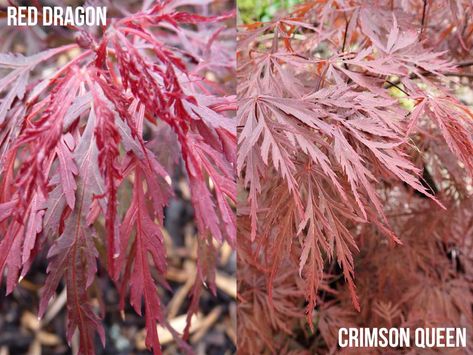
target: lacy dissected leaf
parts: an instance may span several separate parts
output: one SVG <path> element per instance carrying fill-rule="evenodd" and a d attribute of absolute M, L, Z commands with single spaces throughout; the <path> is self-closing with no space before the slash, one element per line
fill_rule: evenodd
<path fill-rule="evenodd" d="M 278 352 L 285 353 L 337 351 L 337 336 L 330 331 L 330 324 L 347 327 L 354 324 L 353 308 L 360 311 L 358 318 L 375 328 L 380 317 L 370 312 L 375 301 L 410 310 L 413 322 L 422 319 L 401 297 L 400 284 L 407 290 L 421 282 L 433 282 L 443 290 L 447 281 L 431 270 L 453 269 L 435 264 L 447 261 L 452 256 L 438 251 L 438 242 L 426 237 L 434 235 L 447 245 L 456 245 L 455 256 L 461 248 L 456 243 L 472 239 L 468 235 L 458 238 L 444 228 L 441 216 L 446 213 L 459 214 L 455 206 L 471 199 L 472 118 L 470 108 L 454 97 L 469 84 L 473 33 L 458 30 L 471 6 L 461 2 L 440 1 L 380 2 L 348 1 L 322 2 L 307 0 L 288 13 L 283 12 L 267 23 L 256 23 L 240 26 L 238 50 L 238 144 L 237 171 L 240 181 L 238 209 L 244 228 L 239 236 L 239 263 L 245 265 L 245 271 L 239 274 L 240 305 L 249 311 L 241 312 L 239 330 L 243 335 L 262 328 L 262 339 L 240 341 L 242 352 Z M 265 317 L 256 319 L 249 313 L 260 307 L 260 297 L 252 296 L 256 276 L 267 286 L 268 302 L 275 307 L 275 280 L 284 273 L 282 265 L 300 272 L 283 285 L 283 289 L 298 288 L 306 301 L 292 300 L 291 305 L 304 311 L 313 333 L 302 338 L 288 336 L 280 342 L 280 326 Z M 419 244 L 414 241 L 427 217 L 434 218 Z M 463 285 L 462 271 L 448 274 Z M 302 324 L 292 324 L 298 334 L 306 332 Z M 404 258 L 409 258 L 410 272 L 405 276 Z M 390 322 L 398 324 L 403 317 L 392 317 Z M 463 217 L 467 226 L 471 221 L 471 214 Z M 400 258 L 397 249 L 409 255 Z M 442 299 L 452 302 L 441 290 Z M 470 230 L 461 222 L 463 232 Z M 378 288 L 372 293 L 372 283 Z"/>
<path fill-rule="evenodd" d="M 449 147 L 456 155 L 460 161 L 464 164 L 470 175 L 473 175 L 473 146 L 471 138 L 473 134 L 473 113 L 468 109 L 454 101 L 446 98 L 427 99 L 427 108 L 425 108 L 425 112 L 433 121 L 437 123 L 441 133 Z"/>
<path fill-rule="evenodd" d="M 55 293 L 61 279 L 65 276 L 68 299 L 67 309 L 68 313 L 67 338 L 70 343 L 75 331 L 78 330 L 80 339 L 80 352 L 86 354 L 95 354 L 94 345 L 94 338 L 95 330 L 99 333 L 103 344 L 105 340 L 104 330 L 98 317 L 94 312 L 90 304 L 87 291 L 95 279 L 95 274 L 97 270 L 96 259 L 98 255 L 90 235 L 90 231 L 85 228 L 85 219 L 80 212 L 83 205 L 79 205 L 78 209 L 72 214 L 66 222 L 66 227 L 63 234 L 59 237 L 49 251 L 48 256 L 50 263 L 48 267 L 48 276 L 44 287 L 42 291 L 39 312 L 39 317 L 43 316 L 48 306 L 48 302 Z M 83 186 L 80 187 L 79 196 L 83 193 Z"/>
<path fill-rule="evenodd" d="M 74 209 L 75 203 L 75 191 L 77 187 L 74 176 L 78 174 L 78 171 L 72 156 L 71 152 L 74 148 L 74 141 L 71 135 L 68 135 L 63 138 L 62 142 L 59 143 L 57 150 L 57 154 L 59 161 L 59 167 L 61 180 L 61 184 L 68 206 L 72 209 Z"/>
<path fill-rule="evenodd" d="M 4 122 L 8 112 L 15 98 L 22 100 L 24 97 L 29 78 L 29 73 L 40 63 L 66 50 L 71 48 L 71 46 L 66 46 L 48 50 L 32 56 L 27 57 L 17 54 L 0 54 L 0 69 L 10 70 L 11 71 L 0 80 L 0 92 L 4 92 L 8 87 L 9 89 L 6 95 L 2 100 L 0 107 L 0 126 Z"/>
<path fill-rule="evenodd" d="M 130 287 L 130 302 L 138 314 L 141 314 L 142 299 L 144 300 L 147 331 L 146 342 L 147 346 L 153 347 L 155 354 L 160 353 L 160 346 L 156 327 L 158 322 L 163 323 L 164 317 L 160 300 L 156 291 L 156 286 L 151 273 L 151 266 L 148 258 L 149 256 L 160 273 L 164 273 L 166 268 L 166 261 L 161 226 L 155 224 L 148 213 L 143 188 L 143 174 L 139 169 L 135 171 L 135 181 L 132 202 L 124 218 L 121 228 L 121 241 L 124 249 L 121 254 L 124 254 L 127 246 L 132 242 L 131 253 L 128 255 L 126 276 L 123 282 Z M 133 229 L 135 229 L 134 241 L 130 241 Z"/>
<path fill-rule="evenodd" d="M 120 135 L 115 123 L 115 116 L 105 101 L 101 99 L 98 92 L 93 90 L 94 98 L 94 112 L 97 121 L 95 127 L 95 140 L 98 151 L 98 165 L 104 179 L 107 199 L 106 218 L 107 244 L 107 258 L 109 273 L 115 278 L 114 258 L 119 254 L 119 242 L 117 216 L 117 180 L 121 178 L 118 165 Z"/>
<path fill-rule="evenodd" d="M 226 242 L 236 244 L 236 220 L 234 213 L 236 190 L 234 167 L 236 156 L 236 131 L 233 117 L 236 105 L 231 79 L 236 59 L 231 54 L 234 41 L 227 26 L 234 13 L 215 13 L 224 8 L 204 2 L 169 1 L 146 2 L 137 13 L 110 3 L 119 18 L 109 18 L 108 25 L 99 32 L 72 29 L 64 32 L 60 43 L 69 43 L 74 32 L 77 44 L 70 44 L 26 57 L 19 54 L 0 54 L 0 136 L 0 279 L 5 275 L 8 294 L 26 276 L 37 255 L 48 255 L 47 279 L 41 291 L 39 315 L 43 317 L 59 287 L 65 287 L 67 294 L 67 338 L 69 342 L 77 331 L 80 354 L 94 354 L 96 334 L 105 342 L 105 332 L 101 322 L 102 313 L 93 306 L 95 297 L 100 299 L 99 288 L 91 286 L 107 273 L 118 286 L 123 310 L 128 288 L 132 307 L 141 315 L 144 302 L 147 336 L 146 345 L 156 353 L 162 352 L 156 330 L 158 325 L 168 328 L 183 351 L 189 352 L 190 348 L 168 323 L 158 287 L 166 287 L 166 248 L 162 230 L 169 199 L 178 183 L 175 179 L 183 178 L 190 188 L 198 239 L 212 246 L 215 257 L 219 246 Z M 216 261 L 207 264 L 208 251 L 202 250 L 196 260 L 202 272 L 196 280 L 195 289 L 203 289 L 202 283 L 214 285 Z M 199 305 L 199 293 L 194 292 L 193 303 Z M 218 52 L 218 61 L 209 54 Z M 99 264 L 106 273 L 98 272 Z M 197 310 L 191 307 L 189 315 Z"/>
<path fill-rule="evenodd" d="M 226 161 L 224 155 L 196 137 L 188 138 L 188 144 L 195 162 L 206 172 L 214 185 L 217 204 L 213 203 L 211 193 L 204 182 L 203 171 L 199 171 L 192 172 L 190 176 L 190 184 L 195 205 L 199 207 L 196 210 L 196 216 L 198 227 L 203 235 L 206 231 L 210 231 L 212 236 L 222 242 L 224 234 L 232 246 L 236 241 L 236 218 L 232 210 L 230 203 L 236 201 L 236 193 L 235 185 L 233 184 L 234 172 L 232 165 Z M 219 223 L 218 214 L 224 224 Z"/>

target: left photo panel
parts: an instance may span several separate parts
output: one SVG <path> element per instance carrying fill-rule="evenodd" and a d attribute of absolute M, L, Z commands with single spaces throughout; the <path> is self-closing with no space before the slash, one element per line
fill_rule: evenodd
<path fill-rule="evenodd" d="M 236 222 L 235 211 L 236 189 L 236 83 L 235 76 L 236 14 L 234 1 L 190 0 L 85 0 L 0 0 L 0 354 L 236 354 Z"/>

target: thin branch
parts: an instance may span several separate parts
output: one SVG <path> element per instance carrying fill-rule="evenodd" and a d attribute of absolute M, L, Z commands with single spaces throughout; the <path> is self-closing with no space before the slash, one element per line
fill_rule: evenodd
<path fill-rule="evenodd" d="M 423 10 L 421 24 L 421 29 L 420 33 L 422 34 L 424 29 L 426 13 L 427 5 L 427 0 L 423 0 Z M 420 36 L 419 37 L 420 39 Z"/>
<path fill-rule="evenodd" d="M 471 61 L 460 62 L 457 66 L 458 68 L 462 68 L 466 67 L 473 66 L 473 60 L 469 60 Z"/>
<path fill-rule="evenodd" d="M 442 74 L 446 76 L 451 76 L 464 77 L 473 78 L 473 73 L 465 73 L 451 72 L 447 72 Z"/>
<path fill-rule="evenodd" d="M 385 81 L 389 84 L 391 85 L 387 88 L 394 87 L 395 87 L 399 90 L 404 93 L 408 96 L 410 96 L 410 94 L 399 86 L 399 85 L 388 80 Z"/>
<path fill-rule="evenodd" d="M 342 48 L 342 53 L 346 52 L 345 51 L 346 42 L 347 38 L 349 24 L 351 20 L 351 16 L 350 19 L 347 19 L 346 14 L 345 12 L 344 14 L 346 22 L 345 28 L 343 41 Z M 345 61 L 344 66 L 346 70 L 349 70 L 348 64 Z M 350 83 L 351 79 L 349 77 L 347 83 Z"/>
<path fill-rule="evenodd" d="M 349 24 L 351 20 L 351 16 L 350 19 L 348 19 L 346 18 L 346 14 L 344 14 L 345 16 L 346 23 L 345 28 L 343 42 L 342 49 L 342 53 L 344 53 L 346 44 L 348 30 Z"/>
<path fill-rule="evenodd" d="M 473 78 L 473 73 L 451 72 L 445 72 L 441 74 L 445 76 L 449 76 L 466 77 Z M 473 60 L 469 61 L 467 61 L 458 63 L 456 66 L 458 68 L 465 68 L 471 66 L 473 66 Z M 389 88 L 397 85 L 401 82 L 401 78 L 399 78 L 392 82 L 390 81 L 386 81 L 389 85 L 385 86 L 385 88 Z M 425 76 L 430 76 L 435 74 L 436 73 L 428 72 L 423 72 L 422 75 Z M 412 73 L 409 75 L 409 79 L 415 79 L 418 77 L 416 74 Z"/>

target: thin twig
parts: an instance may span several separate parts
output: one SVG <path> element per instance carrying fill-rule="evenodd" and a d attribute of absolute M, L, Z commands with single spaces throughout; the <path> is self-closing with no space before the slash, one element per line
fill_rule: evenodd
<path fill-rule="evenodd" d="M 342 49 L 342 53 L 344 53 L 345 49 L 347 36 L 349 24 L 351 20 L 351 16 L 349 21 L 347 18 L 345 13 L 345 18 L 346 22 L 344 35 Z"/>
<path fill-rule="evenodd" d="M 422 34 L 424 29 L 425 20 L 427 4 L 427 0 L 423 0 L 423 10 L 421 24 L 421 29 L 420 33 Z M 420 39 L 420 36 L 419 37 Z"/>
<path fill-rule="evenodd" d="M 342 53 L 346 52 L 345 51 L 346 42 L 347 38 L 349 24 L 351 20 L 351 16 L 350 19 L 347 19 L 346 14 L 345 12 L 344 14 L 346 22 L 344 35 L 342 47 Z M 346 70 L 349 70 L 348 64 L 345 61 L 344 64 L 343 64 Z M 348 85 L 351 81 L 351 79 L 349 77 L 347 83 Z"/>
<path fill-rule="evenodd" d="M 449 76 L 468 77 L 473 77 L 473 73 L 450 72 L 449 72 L 443 72 L 445 73 L 440 73 L 445 76 Z M 466 61 L 458 63 L 456 66 L 458 68 L 463 68 L 471 66 L 473 66 L 473 60 L 469 60 L 471 61 Z M 400 78 L 393 82 L 388 82 L 390 86 L 384 87 L 386 88 L 397 85 L 401 82 Z M 418 77 L 416 74 L 412 73 L 409 75 L 409 79 L 415 79 Z M 425 76 L 429 76 L 434 74 L 435 73 L 427 72 L 423 72 L 422 75 Z"/>
<path fill-rule="evenodd" d="M 388 87 L 395 87 L 399 90 L 404 93 L 408 96 L 410 96 L 410 94 L 403 89 L 401 87 L 394 83 L 388 80 L 385 81 L 391 85 L 391 86 Z"/>
<path fill-rule="evenodd" d="M 444 72 L 446 73 L 442 73 L 442 75 L 446 76 L 455 77 L 453 76 L 460 77 L 464 77 L 473 78 L 473 73 L 450 72 Z M 386 80 L 386 82 L 390 85 L 386 85 L 385 88 L 387 89 L 393 86 L 397 86 L 401 81 L 400 77 L 394 81 L 390 81 Z M 426 72 L 421 74 L 424 76 L 430 76 L 436 73 Z M 419 77 L 415 74 L 411 74 L 408 79 L 415 79 Z"/>
<path fill-rule="evenodd" d="M 471 61 L 460 62 L 457 66 L 459 68 L 461 68 L 471 66 L 473 65 L 473 60 L 469 60 Z"/>

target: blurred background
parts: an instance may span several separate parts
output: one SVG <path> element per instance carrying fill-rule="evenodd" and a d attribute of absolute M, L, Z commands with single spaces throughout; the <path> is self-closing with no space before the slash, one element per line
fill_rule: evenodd
<path fill-rule="evenodd" d="M 258 21 L 268 21 L 272 19 L 279 12 L 287 10 L 293 6 L 302 2 L 301 0 L 238 0 L 239 16 L 239 22 L 246 24 Z"/>

